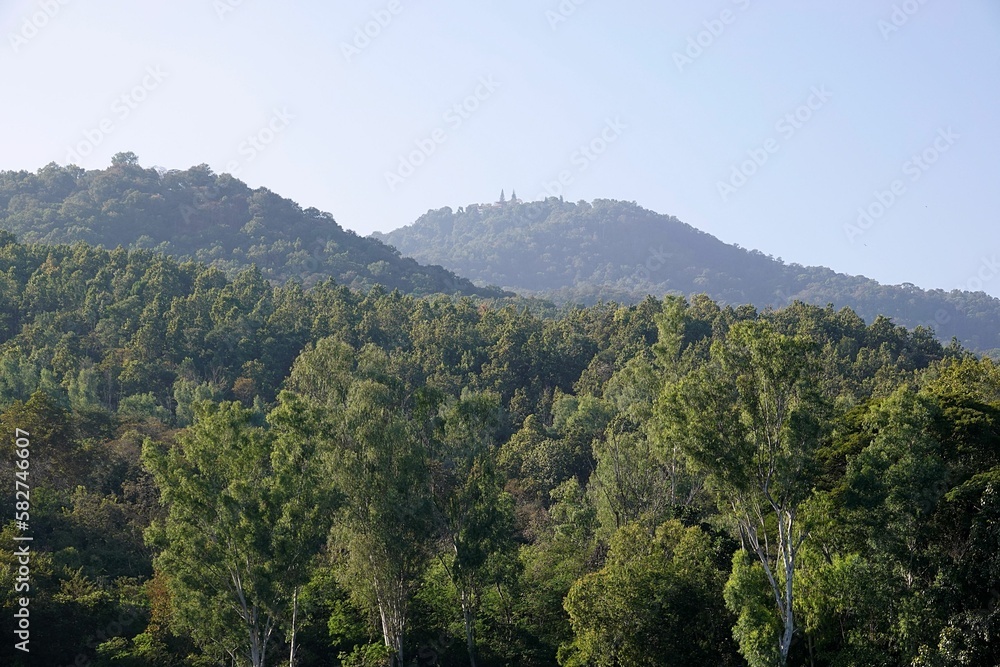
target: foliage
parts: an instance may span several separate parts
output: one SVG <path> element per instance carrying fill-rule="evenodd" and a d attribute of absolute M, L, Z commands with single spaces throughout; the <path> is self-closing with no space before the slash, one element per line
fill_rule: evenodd
<path fill-rule="evenodd" d="M 710 664 L 717 665 L 736 664 L 735 648 L 729 638 L 731 622 L 722 605 L 722 590 L 725 573 L 718 567 L 719 555 L 709 536 L 697 527 L 685 527 L 675 520 L 660 525 L 652 536 L 638 524 L 629 524 L 618 530 L 612 539 L 607 560 L 602 568 L 579 579 L 570 590 L 565 603 L 574 631 L 573 641 L 562 646 L 559 653 L 560 664 L 571 666 L 617 666 Z"/>
<path fill-rule="evenodd" d="M 141 167 L 133 154 L 129 160 L 115 159 L 107 169 L 86 171 L 76 166 L 47 165 L 33 174 L 25 171 L 0 171 L 0 229 L 12 232 L 24 241 L 57 244 L 87 243 L 101 246 L 151 250 L 183 260 L 195 260 L 218 268 L 231 275 L 256 266 L 264 277 L 282 284 L 290 279 L 309 286 L 330 277 L 355 289 L 368 289 L 377 284 L 419 294 L 452 293 L 500 296 L 499 290 L 478 288 L 465 279 L 436 266 L 421 266 L 376 240 L 362 238 L 338 225 L 331 215 L 313 208 L 304 209 L 264 188 L 253 190 L 230 174 L 216 175 L 205 165 L 169 171 Z"/>
<path fill-rule="evenodd" d="M 739 664 L 738 650 L 756 665 L 781 660 L 782 615 L 752 533 L 770 563 L 781 563 L 777 516 L 792 517 L 791 544 L 804 535 L 794 560 L 790 665 L 998 664 L 1000 372 L 994 363 L 883 319 L 798 303 L 776 312 L 716 303 L 705 296 L 548 310 L 536 303 L 352 289 L 331 282 L 275 285 L 266 269 L 230 273 L 144 251 L 16 243 L 8 234 L 0 241 L 0 428 L 31 434 L 32 619 L 41 634 L 31 657 L 41 664 L 145 664 L 169 667 L 248 664 L 270 625 L 268 663 L 306 667 L 346 662 L 444 664 L 552 666 L 558 663 Z M 11 617 L 17 562 L 8 549 L 0 558 L 0 607 Z M 127 160 L 114 165 L 104 185 L 142 176 Z M 768 502 L 755 466 L 775 463 Z M 78 183 L 47 171 L 55 192 L 73 193 Z M 0 646 L 0 663 L 18 665 L 11 643 Z M 239 573 L 247 611 L 240 602 L 230 574 Z M 753 527 L 745 519 L 756 503 L 765 510 Z M 9 522 L 0 536 L 9 542 L 17 527 Z"/>
<path fill-rule="evenodd" d="M 521 294 L 550 298 L 558 302 L 593 304 L 603 299 L 635 304 L 650 294 L 655 296 L 707 294 L 724 304 L 782 308 L 798 301 L 822 306 L 829 303 L 852 308 L 868 320 L 882 314 L 905 326 L 932 328 L 946 341 L 954 337 L 980 352 L 1000 347 L 1000 301 L 982 292 L 922 290 L 912 285 L 886 286 L 864 277 L 839 274 L 827 268 L 787 264 L 761 252 L 727 244 L 672 217 L 655 213 L 628 202 L 602 199 L 573 203 L 550 198 L 536 202 L 510 202 L 430 210 L 413 223 L 386 234 L 373 235 L 423 263 L 441 265 L 480 284 L 498 285 Z"/>

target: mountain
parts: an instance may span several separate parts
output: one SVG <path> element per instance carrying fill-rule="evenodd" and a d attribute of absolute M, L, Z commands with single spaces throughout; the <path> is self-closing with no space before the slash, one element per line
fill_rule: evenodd
<path fill-rule="evenodd" d="M 828 268 L 788 264 L 757 251 L 729 245 L 670 216 L 658 214 L 630 202 L 607 200 L 571 203 L 551 197 L 543 202 L 525 203 L 518 201 L 431 210 L 412 224 L 385 234 L 372 235 L 420 262 L 439 264 L 480 284 L 498 285 L 522 294 L 587 304 L 602 300 L 634 302 L 651 295 L 706 293 L 718 302 L 780 308 L 797 300 L 816 305 L 849 306 L 870 322 L 880 313 L 907 327 L 927 326 L 946 340 L 955 337 L 973 349 L 984 351 L 1000 348 L 1000 300 L 981 292 L 922 290 L 910 284 L 887 286 L 865 277 L 840 274 Z"/>
<path fill-rule="evenodd" d="M 264 188 L 253 189 L 228 174 L 216 175 L 204 164 L 183 171 L 142 168 L 133 153 L 120 153 L 108 169 L 86 171 L 78 167 L 50 164 L 34 173 L 23 171 L 0 171 L 0 228 L 14 233 L 22 242 L 55 244 L 81 242 L 111 248 L 148 249 L 183 260 L 196 260 L 233 274 L 256 264 L 265 278 L 280 284 L 292 279 L 308 286 L 330 277 L 352 289 L 365 290 L 377 284 L 411 294 L 452 293 L 491 297 L 504 296 L 499 289 L 480 287 L 438 266 L 422 266 L 375 239 L 362 237 L 340 226 L 328 212 L 305 208 Z"/>

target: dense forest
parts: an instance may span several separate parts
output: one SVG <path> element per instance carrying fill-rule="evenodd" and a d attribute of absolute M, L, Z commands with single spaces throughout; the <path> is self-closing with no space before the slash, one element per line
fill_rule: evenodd
<path fill-rule="evenodd" d="M 80 241 L 109 248 L 150 249 L 182 260 L 193 259 L 218 268 L 230 275 L 256 265 L 265 278 L 280 283 L 293 279 L 307 286 L 331 277 L 354 289 L 366 290 L 377 284 L 415 294 L 450 293 L 501 297 L 500 290 L 475 287 L 471 282 L 437 266 L 421 266 L 374 239 L 363 238 L 337 224 L 331 215 L 313 208 L 304 209 L 264 188 L 253 190 L 230 174 L 216 175 L 204 164 L 183 171 L 142 168 L 133 153 L 118 153 L 107 169 L 86 171 L 78 167 L 50 164 L 34 173 L 23 171 L 0 171 L 0 229 L 12 232 L 23 242 L 72 243 Z"/>
<path fill-rule="evenodd" d="M 1000 664 L 1000 368 L 954 342 L 944 347 L 927 329 L 907 330 L 888 319 L 796 302 L 779 310 L 723 305 L 703 295 L 577 307 L 542 315 L 508 299 L 351 289 L 332 280 L 271 282 L 281 263 L 233 272 L 144 250 L 23 243 L 6 233 L 0 239 L 0 412 L 9 462 L 14 460 L 16 428 L 31 434 L 31 656 L 0 644 L 4 665 L 96 666 L 321 665 L 635 666 L 644 665 L 904 665 L 924 667 Z M 199 170 L 170 176 L 119 163 L 106 177 L 54 167 L 24 181 L 33 192 L 51 175 L 47 198 L 9 194 L 21 176 L 2 176 L 8 226 L 15 208 L 62 220 L 53 202 L 119 201 L 99 191 L 128 179 L 182 185 Z M 9 623 L 17 606 L 15 554 L 6 547 L 0 554 L 3 615 Z M 127 207 L 107 220 L 138 227 Z M 137 188 L 131 197 L 155 207 L 156 194 Z M 21 530 L 10 520 L 3 528 L 5 545 Z M 258 191 L 243 202 L 279 202 Z M 15 506 L 12 476 L 3 502 Z"/>
<path fill-rule="evenodd" d="M 389 233 L 373 235 L 421 262 L 439 264 L 481 284 L 497 285 L 523 294 L 588 305 L 602 299 L 634 304 L 650 294 L 659 298 L 672 293 L 687 297 L 703 292 L 723 304 L 781 308 L 797 300 L 822 306 L 850 307 L 869 321 L 882 314 L 907 327 L 932 327 L 946 342 L 955 336 L 969 348 L 984 352 L 1000 348 L 1000 301 L 982 292 L 923 290 L 909 284 L 887 287 L 867 278 L 836 273 L 828 268 L 788 264 L 759 252 L 729 245 L 670 216 L 656 214 L 633 203 L 609 200 L 572 203 L 553 198 L 540 202 L 522 203 L 514 198 L 499 203 L 432 210 L 410 225 Z"/>

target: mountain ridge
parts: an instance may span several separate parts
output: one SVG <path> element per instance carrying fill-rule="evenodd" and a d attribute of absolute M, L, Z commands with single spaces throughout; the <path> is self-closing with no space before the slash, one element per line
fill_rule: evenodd
<path fill-rule="evenodd" d="M 421 262 L 438 264 L 480 284 L 493 284 L 521 294 L 584 305 L 605 299 L 633 304 L 650 294 L 656 297 L 705 293 L 723 304 L 781 308 L 797 300 L 816 305 L 854 308 L 867 321 L 884 314 L 903 326 L 932 328 L 945 340 L 954 336 L 973 349 L 984 351 L 1000 348 L 1000 300 L 981 292 L 923 290 L 909 283 L 888 286 L 866 277 L 840 273 L 830 268 L 787 264 L 761 252 L 726 243 L 672 216 L 656 213 L 633 203 L 607 199 L 573 203 L 551 197 L 537 202 L 510 201 L 431 210 L 410 224 L 390 232 L 371 235 Z"/>
<path fill-rule="evenodd" d="M 25 243 L 70 244 L 81 241 L 99 247 L 153 250 L 182 261 L 193 260 L 224 270 L 230 275 L 256 265 L 267 279 L 280 284 L 292 279 L 308 287 L 329 277 L 355 290 L 366 290 L 377 284 L 417 295 L 443 293 L 487 297 L 507 296 L 499 289 L 479 286 L 438 266 L 422 266 L 375 239 L 363 237 L 339 225 L 330 213 L 303 207 L 264 188 L 253 189 L 229 174 L 216 175 L 206 164 L 183 170 L 143 169 L 134 153 L 118 153 L 106 170 L 90 170 L 51 163 L 33 173 L 26 171 L 0 171 L 0 229 L 11 232 Z"/>

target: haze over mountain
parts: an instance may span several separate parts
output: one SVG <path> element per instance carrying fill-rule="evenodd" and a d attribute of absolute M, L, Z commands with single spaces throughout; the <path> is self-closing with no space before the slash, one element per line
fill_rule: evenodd
<path fill-rule="evenodd" d="M 552 197 L 543 202 L 525 203 L 514 200 L 429 211 L 412 224 L 386 234 L 372 234 L 422 263 L 439 264 L 482 285 L 492 284 L 523 294 L 550 298 L 558 302 L 592 303 L 598 300 L 637 301 L 649 295 L 705 293 L 723 303 L 780 308 L 797 300 L 818 305 L 850 306 L 869 322 L 882 314 L 907 327 L 928 326 L 946 341 L 954 336 L 973 349 L 988 350 L 1000 347 L 1000 300 L 981 292 L 924 290 L 908 283 L 891 287 L 861 276 L 844 275 L 826 267 L 807 267 L 725 243 L 672 217 L 651 212 L 633 203 L 603 199 L 572 204 Z"/>
<path fill-rule="evenodd" d="M 52 163 L 34 173 L 26 171 L 0 171 L 0 228 L 14 233 L 21 242 L 55 244 L 81 242 L 111 248 L 120 246 L 153 250 L 182 260 L 193 259 L 231 273 L 256 265 L 266 278 L 278 283 L 296 279 L 307 286 L 329 277 L 353 289 L 364 290 L 376 284 L 414 294 L 441 293 L 501 297 L 500 290 L 480 288 L 440 267 L 421 266 L 376 240 L 362 237 L 340 226 L 329 213 L 301 206 L 264 188 L 253 189 L 229 174 L 216 175 L 204 164 L 183 171 L 143 168 L 134 153 L 119 153 L 107 169 L 86 171 L 76 166 L 62 167 Z"/>

